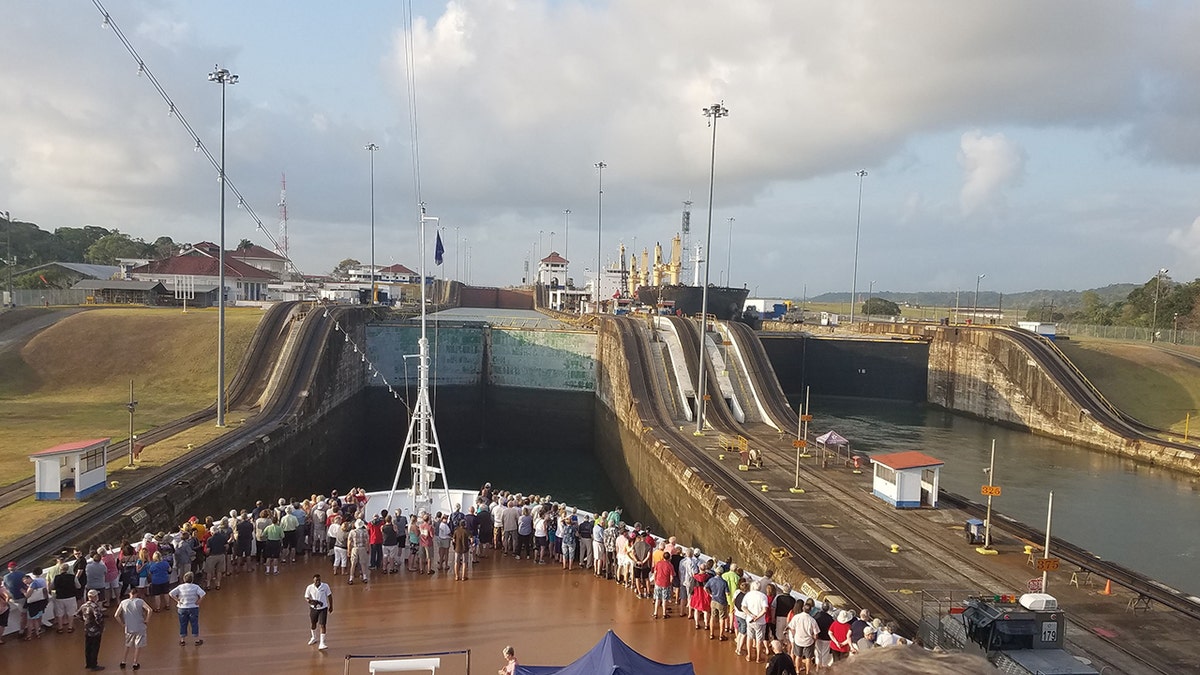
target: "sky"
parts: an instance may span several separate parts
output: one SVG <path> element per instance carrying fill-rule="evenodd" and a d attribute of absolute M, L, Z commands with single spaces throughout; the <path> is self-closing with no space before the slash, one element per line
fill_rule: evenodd
<path fill-rule="evenodd" d="M 221 90 L 206 78 L 218 63 L 241 78 L 226 90 L 226 172 L 251 209 L 228 197 L 225 235 L 230 248 L 243 238 L 273 249 L 279 230 L 281 177 L 286 174 L 289 254 L 304 274 L 328 273 L 343 258 L 371 259 L 371 161 L 374 157 L 375 261 L 419 267 L 419 202 L 442 229 L 446 262 L 434 272 L 484 285 L 520 284 L 526 259 L 563 253 L 578 284 L 619 248 L 668 247 L 691 200 L 691 245 L 710 239 L 710 281 L 749 288 L 753 297 L 797 297 L 872 288 L 878 292 L 982 290 L 1080 289 L 1151 279 L 1161 267 L 1179 282 L 1200 274 L 1200 2 L 1032 2 L 601 0 L 358 1 L 353 3 L 102 0 L 110 25 L 92 0 L 8 0 L 0 89 L 0 209 L 47 229 L 98 225 L 150 240 L 165 234 L 180 242 L 216 241 L 220 231 L 219 175 L 179 120 L 183 118 L 213 157 L 220 154 Z M 701 110 L 720 101 L 729 110 L 713 130 Z M 113 27 L 124 34 L 145 65 L 143 74 Z M 173 102 L 178 116 L 154 88 L 155 79 Z M 433 221 L 425 255 L 433 268 Z"/>

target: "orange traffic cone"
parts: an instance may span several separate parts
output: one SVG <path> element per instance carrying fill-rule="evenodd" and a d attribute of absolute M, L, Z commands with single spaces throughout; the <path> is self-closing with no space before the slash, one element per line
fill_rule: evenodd
<path fill-rule="evenodd" d="M 1105 595 L 1112 595 L 1111 583 L 1111 579 L 1106 579 L 1106 584 L 1104 590 L 1099 593 Z"/>

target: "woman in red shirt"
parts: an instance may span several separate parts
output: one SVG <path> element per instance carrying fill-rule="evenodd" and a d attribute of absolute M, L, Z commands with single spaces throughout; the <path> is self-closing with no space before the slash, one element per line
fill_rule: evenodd
<path fill-rule="evenodd" d="M 835 661 L 845 659 L 849 654 L 851 647 L 851 623 L 854 614 L 842 609 L 838 614 L 835 622 L 829 627 L 830 643 L 830 650 Z"/>

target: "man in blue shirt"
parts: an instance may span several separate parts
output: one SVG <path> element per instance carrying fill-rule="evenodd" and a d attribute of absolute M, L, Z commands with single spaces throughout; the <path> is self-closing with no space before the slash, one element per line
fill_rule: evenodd
<path fill-rule="evenodd" d="M 9 596 L 18 607 L 18 615 L 20 619 L 20 632 L 23 636 L 27 630 L 28 618 L 25 609 L 26 602 L 24 590 L 24 573 L 19 570 L 18 565 L 15 561 L 10 561 L 7 566 L 7 573 L 3 579 L 3 584 Z"/>
<path fill-rule="evenodd" d="M 711 605 L 709 625 L 710 629 L 710 639 L 718 639 L 723 642 L 727 639 L 722 632 L 725 623 L 728 616 L 729 609 L 727 605 L 729 589 L 727 581 L 720 575 L 726 571 L 723 565 L 718 568 L 717 574 L 711 575 L 704 585 L 711 597 Z"/>

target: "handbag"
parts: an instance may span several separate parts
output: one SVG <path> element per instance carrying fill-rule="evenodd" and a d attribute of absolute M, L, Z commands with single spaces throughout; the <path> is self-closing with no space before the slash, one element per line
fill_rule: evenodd
<path fill-rule="evenodd" d="M 40 602 L 47 599 L 46 591 L 46 587 L 39 587 L 31 590 L 26 597 L 27 603 L 33 603 Z"/>

